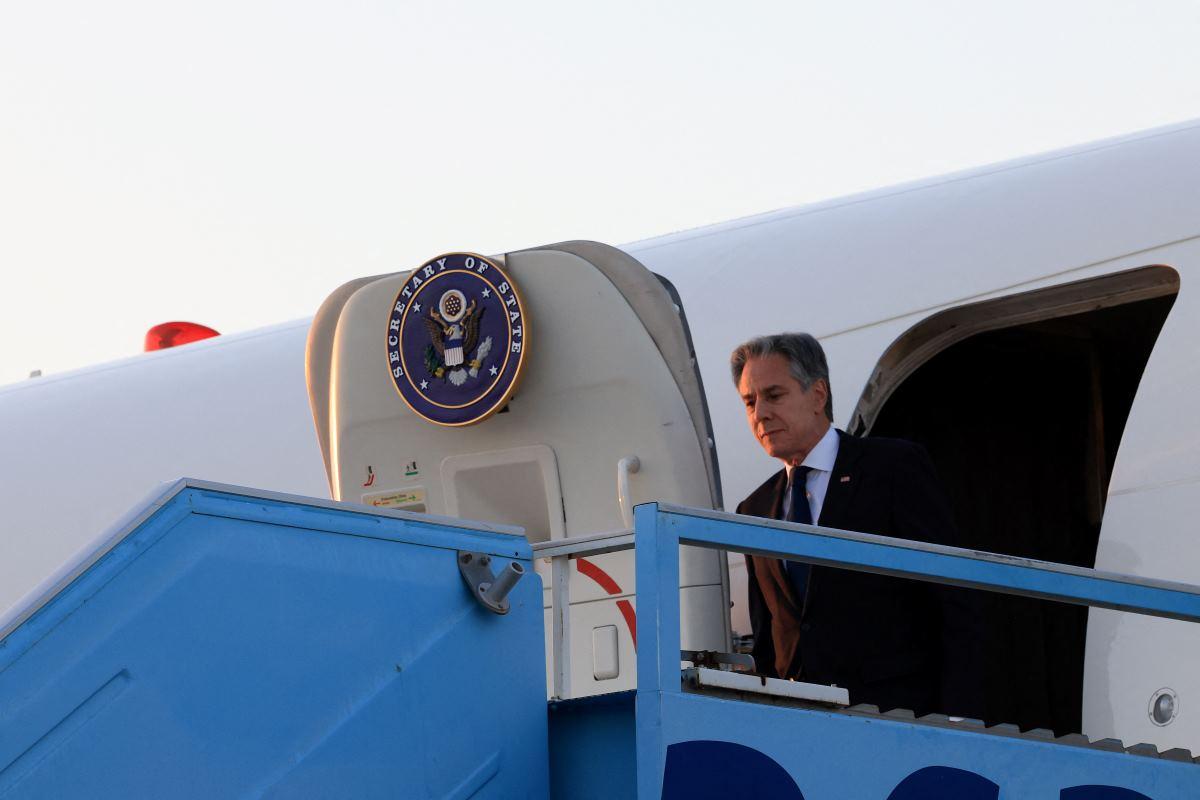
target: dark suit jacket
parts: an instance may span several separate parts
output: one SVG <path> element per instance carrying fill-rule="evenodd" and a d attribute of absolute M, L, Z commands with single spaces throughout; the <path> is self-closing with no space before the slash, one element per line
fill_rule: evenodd
<path fill-rule="evenodd" d="M 799 601 L 779 559 L 747 556 L 750 616 L 755 640 L 753 652 L 759 673 L 848 688 L 852 703 L 874 703 L 882 709 L 907 708 L 921 714 L 933 711 L 979 718 L 983 705 L 981 650 L 982 636 L 977 593 L 938 585 L 814 565 L 803 604 Z M 839 431 L 839 449 L 818 524 L 828 527 L 955 546 L 956 534 L 950 509 L 926 451 L 917 444 L 894 439 L 860 439 Z M 779 519 L 787 478 L 783 469 L 743 500 L 737 513 Z"/>

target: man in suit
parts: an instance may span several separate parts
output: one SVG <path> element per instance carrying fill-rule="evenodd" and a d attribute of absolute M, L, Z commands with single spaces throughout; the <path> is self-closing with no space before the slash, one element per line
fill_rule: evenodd
<path fill-rule="evenodd" d="M 848 688 L 852 703 L 872 703 L 883 709 L 908 708 L 920 715 L 932 711 L 978 718 L 982 708 L 981 634 L 975 593 L 934 584 L 748 555 L 749 608 L 757 668 L 762 674 Z M 753 434 L 767 453 L 785 465 L 737 507 L 737 513 L 954 546 L 956 535 L 951 513 L 928 456 L 921 446 L 900 440 L 855 438 L 833 428 L 828 368 L 821 345 L 811 335 L 790 333 L 756 338 L 735 349 L 730 365 Z"/>

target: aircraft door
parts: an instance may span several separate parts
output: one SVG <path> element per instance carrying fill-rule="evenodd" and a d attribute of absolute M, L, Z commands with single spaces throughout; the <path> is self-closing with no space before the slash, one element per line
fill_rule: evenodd
<path fill-rule="evenodd" d="M 1188 578 L 1190 523 L 1172 540 L 1161 508 L 1129 514 L 1147 495 L 1130 489 L 1131 472 L 1114 471 L 1119 450 L 1127 464 L 1132 454 L 1173 452 L 1171 448 L 1147 444 L 1147 434 L 1125 426 L 1150 418 L 1152 430 L 1162 430 L 1162 407 L 1138 400 L 1145 370 L 1179 291 L 1179 274 L 1169 266 L 1153 265 L 1109 273 L 947 309 L 919 322 L 890 344 L 864 389 L 849 428 L 852 432 L 909 439 L 924 444 L 939 472 L 956 518 L 961 546 L 977 550 L 1157 577 Z M 1182 624 L 1040 600 L 990 595 L 981 601 L 985 635 L 985 720 L 1053 730 L 1175 746 L 1188 741 L 1151 738 L 1163 732 L 1147 711 L 1160 687 L 1183 688 L 1177 658 L 1148 659 L 1139 633 L 1177 629 Z M 1118 647 L 1113 634 L 1117 619 L 1137 633 Z M 1175 381 L 1182 372 L 1171 368 L 1165 372 Z"/>
<path fill-rule="evenodd" d="M 720 507 L 715 459 L 704 400 L 682 310 L 663 282 L 622 251 L 594 243 L 575 242 L 490 257 L 449 253 L 412 271 L 356 282 L 333 294 L 314 320 L 308 354 L 310 396 L 334 498 L 378 506 L 523 526 L 533 543 L 593 535 L 628 528 L 618 497 L 618 465 L 635 458 L 639 468 L 626 478 L 630 503 L 661 501 L 708 508 Z M 572 559 L 570 570 L 570 697 L 633 688 L 636 629 L 632 550 Z M 682 556 L 684 648 L 729 650 L 728 591 L 724 559 L 717 552 L 691 549 Z M 545 588 L 548 659 L 550 655 L 549 563 L 538 563 Z"/>

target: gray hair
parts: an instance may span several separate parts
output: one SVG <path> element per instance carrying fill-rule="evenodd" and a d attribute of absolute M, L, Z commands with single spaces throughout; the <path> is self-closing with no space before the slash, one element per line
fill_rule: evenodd
<path fill-rule="evenodd" d="M 827 397 L 824 410 L 827 418 L 833 420 L 831 391 L 827 361 L 822 347 L 815 337 L 807 333 L 781 333 L 753 338 L 736 347 L 729 360 L 734 384 L 738 386 L 746 363 L 752 358 L 758 358 L 776 354 L 781 355 L 788 360 L 791 374 L 801 385 L 808 392 L 817 380 L 826 381 Z"/>

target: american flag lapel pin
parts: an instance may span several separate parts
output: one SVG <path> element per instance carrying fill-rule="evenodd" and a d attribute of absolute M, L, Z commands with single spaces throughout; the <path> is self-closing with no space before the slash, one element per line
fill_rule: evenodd
<path fill-rule="evenodd" d="M 844 475 L 839 478 L 839 482 L 842 483 L 849 483 L 851 479 L 849 475 Z"/>

